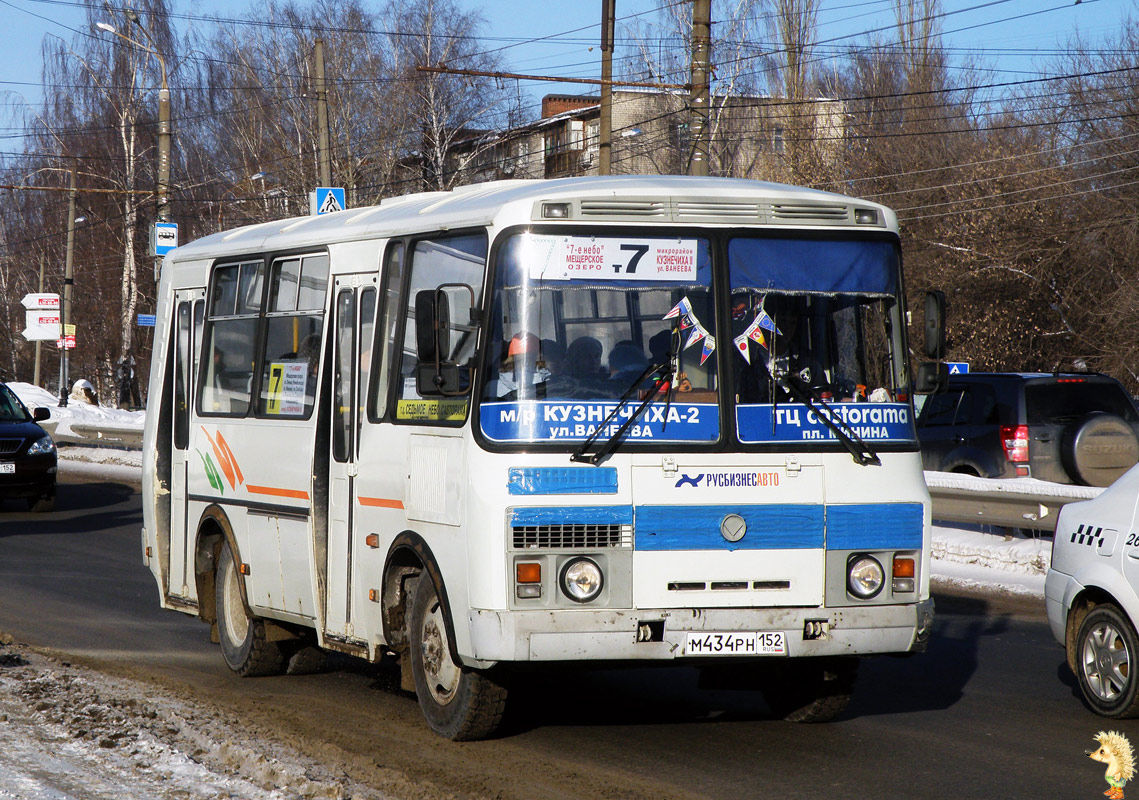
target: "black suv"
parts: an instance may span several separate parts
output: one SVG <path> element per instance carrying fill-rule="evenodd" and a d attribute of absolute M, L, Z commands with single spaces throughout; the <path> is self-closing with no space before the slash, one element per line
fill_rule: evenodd
<path fill-rule="evenodd" d="M 1139 461 L 1139 414 L 1131 397 L 1116 379 L 1100 374 L 969 373 L 950 376 L 947 391 L 928 397 L 916 421 L 925 470 L 965 473 L 985 477 L 1030 477 L 1056 483 L 1107 486 Z"/>

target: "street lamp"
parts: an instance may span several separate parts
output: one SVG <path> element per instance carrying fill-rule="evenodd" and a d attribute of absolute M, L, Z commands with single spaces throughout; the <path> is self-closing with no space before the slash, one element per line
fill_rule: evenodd
<path fill-rule="evenodd" d="M 128 8 L 125 12 L 129 20 L 139 27 L 147 43 L 140 42 L 120 32 L 113 26 L 104 22 L 96 22 L 96 28 L 116 36 L 154 56 L 159 63 L 161 76 L 161 85 L 159 94 L 158 167 L 158 185 L 157 218 L 160 223 L 169 221 L 168 202 L 168 193 L 170 174 L 171 142 L 170 113 L 170 94 L 168 86 L 166 63 L 150 35 L 135 12 Z"/>

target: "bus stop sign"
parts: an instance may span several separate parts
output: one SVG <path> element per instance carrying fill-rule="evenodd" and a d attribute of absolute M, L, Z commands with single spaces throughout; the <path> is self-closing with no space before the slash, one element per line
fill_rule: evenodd
<path fill-rule="evenodd" d="M 156 222 L 152 230 L 152 256 L 164 256 L 178 246 L 178 227 L 176 223 L 162 222 Z"/>

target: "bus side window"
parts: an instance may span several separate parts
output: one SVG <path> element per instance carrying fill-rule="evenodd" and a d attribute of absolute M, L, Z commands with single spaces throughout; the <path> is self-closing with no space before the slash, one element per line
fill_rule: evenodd
<path fill-rule="evenodd" d="M 186 300 L 178 304 L 176 318 L 174 412 L 174 448 L 183 450 L 187 448 L 189 439 L 189 381 L 191 357 L 190 343 L 191 335 L 191 303 Z"/>
<path fill-rule="evenodd" d="M 272 266 L 265 339 L 261 355 L 260 388 L 257 400 L 258 416 L 309 418 L 315 403 L 323 330 L 323 310 L 327 291 L 329 262 L 328 255 L 320 254 L 276 260 Z"/>
<path fill-rule="evenodd" d="M 206 415 L 245 416 L 250 406 L 256 333 L 264 274 L 264 263 L 259 260 L 216 267 L 214 272 L 204 337 L 208 357 L 199 370 L 199 413 Z"/>
<path fill-rule="evenodd" d="M 376 421 L 383 419 L 387 413 L 396 341 L 397 324 L 401 311 L 401 296 L 404 272 L 404 246 L 401 241 L 390 244 L 388 251 L 383 272 L 383 283 L 384 289 L 382 314 L 378 331 L 380 351 L 375 363 L 376 377 L 370 419 Z"/>
<path fill-rule="evenodd" d="M 445 236 L 417 241 L 411 257 L 409 289 L 403 301 L 406 316 L 402 357 L 397 389 L 397 419 L 459 423 L 466 419 L 469 401 L 466 397 L 449 402 L 444 401 L 428 406 L 414 401 L 422 400 L 416 389 L 417 349 L 414 297 L 420 290 L 437 288 L 442 284 L 463 284 L 472 288 L 476 302 L 481 298 L 487 251 L 487 236 L 483 233 Z M 473 360 L 477 343 L 477 330 L 470 320 L 469 308 L 453 303 L 450 324 L 450 351 L 444 359 L 459 364 L 464 374 L 462 381 L 469 386 L 469 367 Z"/>

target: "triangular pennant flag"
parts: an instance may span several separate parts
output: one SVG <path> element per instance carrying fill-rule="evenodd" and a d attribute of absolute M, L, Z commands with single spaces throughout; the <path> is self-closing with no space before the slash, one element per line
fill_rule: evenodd
<path fill-rule="evenodd" d="M 738 336 L 733 339 L 735 345 L 737 350 L 745 360 L 750 364 L 749 344 L 749 338 L 746 333 Z"/>
<path fill-rule="evenodd" d="M 704 340 L 704 344 L 701 356 L 700 362 L 702 365 L 715 349 L 715 337 L 708 334 Z"/>
<path fill-rule="evenodd" d="M 690 305 L 686 295 L 661 319 L 670 319 L 690 313 Z"/>
<path fill-rule="evenodd" d="M 684 347 L 686 349 L 697 343 L 707 336 L 707 334 L 701 326 L 696 325 Z"/>

